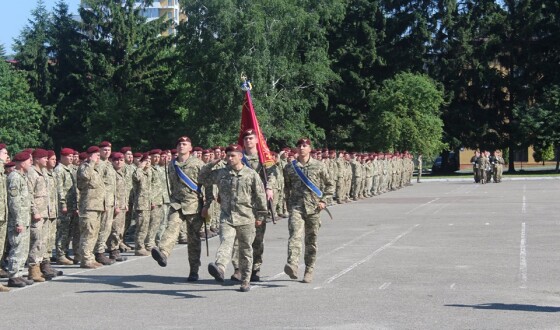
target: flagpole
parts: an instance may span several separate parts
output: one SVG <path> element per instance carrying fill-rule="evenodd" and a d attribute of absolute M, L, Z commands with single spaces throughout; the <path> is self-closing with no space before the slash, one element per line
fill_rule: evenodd
<path fill-rule="evenodd" d="M 261 141 L 262 134 L 260 130 L 256 116 L 253 109 L 250 91 L 253 88 L 250 82 L 247 78 L 243 72 L 241 76 L 242 83 L 241 88 L 246 94 L 246 100 L 248 104 L 249 109 L 252 113 L 251 112 L 251 117 L 253 117 L 253 120 L 257 127 L 251 127 L 257 131 L 258 147 L 259 164 L 263 173 L 262 179 L 265 187 L 265 194 L 266 192 L 266 188 L 268 185 L 268 177 L 266 169 L 266 163 L 263 158 L 265 157 L 263 141 Z M 271 215 L 272 223 L 276 225 L 276 221 L 273 208 L 272 201 L 267 196 L 267 205 Z M 241 125 L 243 128 L 243 113 L 245 106 L 242 109 L 242 121 Z M 266 146 L 266 150 L 268 150 L 268 146 Z M 239 139 L 241 141 L 241 134 Z M 243 130 L 239 133 L 242 134 Z"/>

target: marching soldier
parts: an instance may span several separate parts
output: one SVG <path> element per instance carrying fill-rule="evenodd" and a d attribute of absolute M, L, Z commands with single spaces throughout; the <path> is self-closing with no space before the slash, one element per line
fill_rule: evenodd
<path fill-rule="evenodd" d="M 194 181 L 198 178 L 200 170 L 203 165 L 202 161 L 195 156 L 191 154 L 192 148 L 192 144 L 190 138 L 183 136 L 178 139 L 176 144 L 177 150 L 177 158 L 169 165 L 170 198 L 171 201 L 167 227 L 158 245 L 151 250 L 152 257 L 156 260 L 161 267 L 167 266 L 167 260 L 178 239 L 181 224 L 186 222 L 187 229 L 188 249 L 188 254 L 190 269 L 189 275 L 186 281 L 197 281 L 199 277 L 198 273 L 200 265 L 201 245 L 201 240 L 199 234 L 201 228 L 203 224 L 200 214 L 201 208 L 199 201 L 200 198 L 198 184 Z"/>
<path fill-rule="evenodd" d="M 227 166 L 222 168 L 214 169 L 212 165 L 203 167 L 199 176 L 199 183 L 217 185 L 221 209 L 220 224 L 221 242 L 216 255 L 216 262 L 208 265 L 209 272 L 219 283 L 224 281 L 225 268 L 231 259 L 234 243 L 237 238 L 239 249 L 239 267 L 241 284 L 240 289 L 244 293 L 250 290 L 250 278 L 252 273 L 253 253 L 252 247 L 255 236 L 256 230 L 266 219 L 267 212 L 266 197 L 263 184 L 257 172 L 250 169 L 242 162 L 243 151 L 240 145 L 231 145 L 226 148 L 227 158 Z M 210 196 L 203 210 L 203 215 L 208 214 L 208 206 L 214 196 Z"/>
<path fill-rule="evenodd" d="M 104 185 L 105 189 L 104 206 L 99 230 L 98 239 L 95 246 L 95 258 L 97 262 L 106 265 L 112 265 L 115 261 L 105 256 L 105 252 L 107 249 L 106 243 L 112 230 L 113 213 L 115 202 L 115 196 L 116 174 L 109 159 L 112 151 L 112 145 L 109 141 L 104 141 L 99 144 L 100 154 L 100 159 L 98 165 L 97 165 L 103 176 Z"/>
<path fill-rule="evenodd" d="M 125 217 L 128 210 L 128 204 L 129 192 L 126 181 L 127 180 L 125 170 L 125 157 L 121 152 L 116 152 L 111 155 L 112 165 L 116 175 L 115 204 L 113 214 L 113 218 L 111 232 L 107 242 L 107 246 L 109 250 L 109 255 L 110 259 L 120 262 L 127 260 L 127 258 L 120 255 L 119 247 L 123 242 L 125 222 L 126 221 Z"/>
<path fill-rule="evenodd" d="M 327 207 L 334 191 L 333 183 L 324 164 L 311 158 L 309 154 L 311 147 L 311 141 L 305 137 L 297 141 L 298 152 L 297 159 L 286 165 L 284 169 L 285 189 L 288 202 L 289 216 L 289 229 L 288 256 L 284 271 L 291 279 L 297 279 L 299 259 L 302 253 L 303 248 L 305 248 L 304 259 L 306 266 L 303 279 L 304 284 L 312 282 L 317 250 L 317 237 L 319 228 L 321 224 L 320 217 L 320 211 Z M 305 247 L 301 246 L 305 236 Z M 318 187 L 324 187 L 324 191 L 320 191 Z"/>

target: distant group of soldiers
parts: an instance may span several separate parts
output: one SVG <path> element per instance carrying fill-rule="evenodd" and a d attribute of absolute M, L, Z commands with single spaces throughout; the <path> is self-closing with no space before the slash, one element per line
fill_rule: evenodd
<path fill-rule="evenodd" d="M 505 166 L 505 161 L 502 155 L 500 150 L 497 150 L 492 153 L 488 151 L 480 151 L 476 150 L 474 155 L 471 158 L 471 163 L 473 167 L 474 182 L 483 184 L 491 182 L 493 178 L 494 183 L 500 183 L 502 179 L 504 164 Z"/>
<path fill-rule="evenodd" d="M 6 145 L 0 143 L 0 253 L 3 265 L 0 277 L 8 277 L 8 287 L 22 287 L 62 275 L 62 271 L 52 268 L 51 262 L 93 269 L 127 259 L 120 253 L 132 251 L 138 256 L 150 256 L 164 268 L 175 244 L 188 244 L 189 281 L 198 281 L 202 239 L 220 235 L 221 243 L 214 263 L 208 264 L 208 272 L 219 281 L 223 281 L 226 266 L 231 262 L 234 269 L 231 279 L 241 283 L 240 291 L 249 291 L 251 282 L 259 281 L 267 219 L 290 218 L 288 256 L 284 271 L 293 279 L 297 279 L 299 258 L 303 253 L 306 267 L 303 282 L 312 282 L 317 246 L 317 235 L 320 224 L 319 213 L 330 205 L 378 195 L 410 184 L 415 166 L 410 153 L 362 153 L 328 150 L 313 150 L 309 139 L 301 138 L 294 149 L 286 148 L 276 155 L 276 164 L 267 168 L 259 161 L 256 133 L 251 129 L 243 133 L 243 145 L 233 144 L 227 147 L 193 148 L 190 139 L 184 136 L 177 140 L 175 149 L 166 150 L 156 149 L 143 153 L 134 153 L 129 146 L 114 152 L 111 142 L 104 141 L 80 153 L 69 148 L 62 148 L 58 158 L 53 150 L 28 149 L 9 157 Z M 0 291 L 9 291 L 7 287 L 0 284 Z M 26 264 L 28 268 L 27 277 L 23 274 Z"/>

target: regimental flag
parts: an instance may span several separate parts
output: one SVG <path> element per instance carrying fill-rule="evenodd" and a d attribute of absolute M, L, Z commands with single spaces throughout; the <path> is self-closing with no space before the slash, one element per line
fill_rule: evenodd
<path fill-rule="evenodd" d="M 257 138 L 257 146 L 260 163 L 267 167 L 273 166 L 275 163 L 274 159 L 268 147 L 265 139 L 260 128 L 252 102 L 250 92 L 250 82 L 244 82 L 243 89 L 245 92 L 245 98 L 242 109 L 240 133 L 238 140 L 239 145 L 243 146 L 243 139 L 242 135 L 245 130 L 250 129 L 255 130 Z"/>

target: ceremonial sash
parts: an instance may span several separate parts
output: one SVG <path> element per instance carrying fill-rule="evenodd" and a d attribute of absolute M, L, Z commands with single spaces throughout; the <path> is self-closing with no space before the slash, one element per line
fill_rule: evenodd
<path fill-rule="evenodd" d="M 179 167 L 176 163 L 176 161 L 174 158 L 173 162 L 173 166 L 175 170 L 176 173 L 182 182 L 186 185 L 194 192 L 198 192 L 198 188 L 197 184 L 186 175 Z"/>
<path fill-rule="evenodd" d="M 312 182 L 306 176 L 303 172 L 296 164 L 297 160 L 293 160 L 291 163 L 294 170 L 303 183 L 314 193 L 320 198 L 324 197 L 323 196 L 323 192 Z"/>
<path fill-rule="evenodd" d="M 250 163 L 246 157 L 246 155 L 244 151 L 243 153 L 242 162 L 249 168 L 253 169 Z"/>

